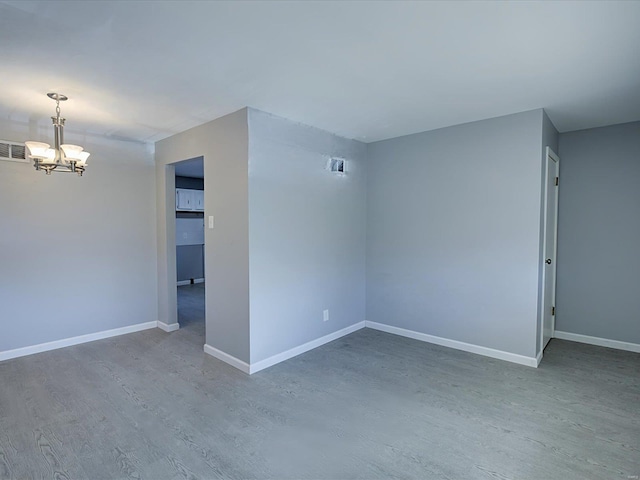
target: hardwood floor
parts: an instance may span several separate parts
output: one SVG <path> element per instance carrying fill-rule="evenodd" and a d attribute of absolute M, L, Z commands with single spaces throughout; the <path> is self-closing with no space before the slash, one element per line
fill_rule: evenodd
<path fill-rule="evenodd" d="M 196 298 L 204 291 L 199 285 L 180 288 L 181 329 L 173 333 L 151 330 L 17 359 L 0 363 L 0 478 L 39 478 L 78 479 L 145 478 L 149 479 L 278 478 L 347 479 L 352 478 L 489 479 L 627 479 L 640 474 L 640 355 L 552 339 L 540 368 L 530 368 L 365 329 L 249 377 L 203 352 L 204 326 Z"/>

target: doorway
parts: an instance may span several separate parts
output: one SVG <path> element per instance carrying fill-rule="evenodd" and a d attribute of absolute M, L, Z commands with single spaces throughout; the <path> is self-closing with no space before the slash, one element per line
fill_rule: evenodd
<path fill-rule="evenodd" d="M 204 173 L 203 156 L 174 163 L 175 185 L 175 223 L 177 311 L 177 319 L 181 329 L 187 329 L 201 338 L 204 345 L 205 331 L 205 265 L 204 261 L 205 249 L 204 218 Z"/>
<path fill-rule="evenodd" d="M 553 336 L 555 329 L 557 253 L 558 198 L 559 182 L 559 157 L 550 148 L 546 146 L 544 206 L 543 260 L 542 275 L 542 314 L 541 345 L 543 350 Z"/>

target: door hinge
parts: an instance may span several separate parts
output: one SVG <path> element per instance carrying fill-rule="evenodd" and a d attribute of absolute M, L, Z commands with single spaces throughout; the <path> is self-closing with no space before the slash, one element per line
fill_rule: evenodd
<path fill-rule="evenodd" d="M 552 306 L 551 309 L 551 315 L 554 316 L 555 316 L 555 306 Z"/>
<path fill-rule="evenodd" d="M 555 177 L 555 185 L 558 186 L 559 184 L 559 177 Z"/>

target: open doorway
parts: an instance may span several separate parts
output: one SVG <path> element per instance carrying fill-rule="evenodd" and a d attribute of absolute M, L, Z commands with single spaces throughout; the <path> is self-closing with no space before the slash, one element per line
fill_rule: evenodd
<path fill-rule="evenodd" d="M 204 345 L 205 331 L 205 271 L 204 264 L 205 246 L 204 223 L 204 173 L 203 156 L 174 163 L 176 208 L 175 215 L 176 229 L 176 278 L 177 300 L 177 319 L 181 329 L 186 329 L 201 337 Z"/>

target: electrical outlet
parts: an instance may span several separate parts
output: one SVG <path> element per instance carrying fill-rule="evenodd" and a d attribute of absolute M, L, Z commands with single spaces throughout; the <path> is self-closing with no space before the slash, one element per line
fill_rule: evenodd
<path fill-rule="evenodd" d="M 325 321 L 325 322 L 329 320 L 329 310 L 327 309 L 326 308 L 323 312 L 323 321 Z"/>

